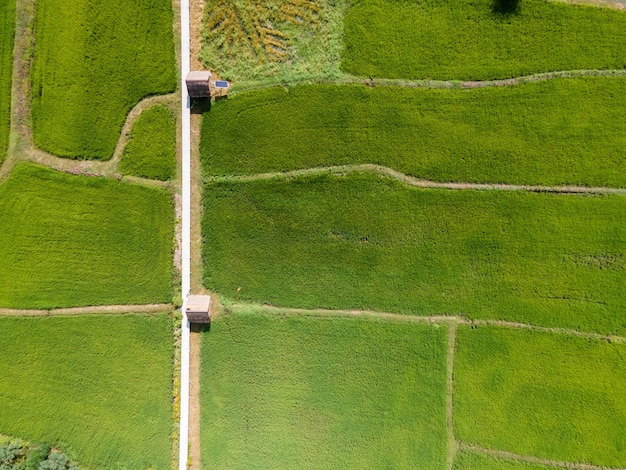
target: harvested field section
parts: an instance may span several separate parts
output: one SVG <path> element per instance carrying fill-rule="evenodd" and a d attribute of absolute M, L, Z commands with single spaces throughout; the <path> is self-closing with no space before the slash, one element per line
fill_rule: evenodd
<path fill-rule="evenodd" d="M 116 468 L 152 468 L 165 469 L 170 467 L 170 437 L 172 430 L 172 379 L 173 367 L 172 324 L 168 315 L 148 316 L 95 316 L 32 318 L 0 318 L 0 354 L 4 359 L 0 364 L 0 433 L 15 435 L 29 440 L 56 445 L 86 468 L 106 470 Z"/>
<path fill-rule="evenodd" d="M 623 111 L 626 107 L 626 78 L 589 78 L 563 79 L 506 87 L 466 90 L 413 89 L 392 87 L 336 86 L 310 86 L 290 87 L 288 92 L 282 87 L 241 94 L 218 103 L 203 117 L 201 153 L 205 173 L 212 175 L 248 174 L 360 163 L 374 163 L 427 180 L 544 185 L 626 186 L 626 161 L 623 157 L 626 146 L 626 130 Z"/>
<path fill-rule="evenodd" d="M 171 2 L 166 0 L 42 0 L 37 2 L 35 29 L 36 38 L 32 74 L 32 112 L 34 141 L 37 146 L 56 155 L 84 159 L 109 159 L 113 154 L 123 123 L 129 111 L 145 96 L 172 92 L 176 86 L 176 74 L 173 35 L 173 12 Z"/>
<path fill-rule="evenodd" d="M 10 121 L 11 95 L 12 72 L 13 58 L 13 48 L 15 28 L 15 0 L 0 0 L 0 165 L 6 156 L 8 144 Z"/>
<path fill-rule="evenodd" d="M 454 314 L 481 319 L 498 319 L 605 333 L 626 332 L 626 198 L 619 196 L 582 196 L 528 193 L 524 192 L 427 190 L 408 187 L 389 179 L 359 174 L 348 177 L 326 176 L 238 183 L 212 183 L 205 186 L 203 230 L 205 286 L 229 298 L 301 308 L 361 309 L 424 315 Z"/>
<path fill-rule="evenodd" d="M 455 378 L 454 401 L 456 437 L 461 441 L 489 448 L 562 461 L 587 463 L 621 468 L 626 466 L 626 378 L 626 345 L 542 332 L 485 327 L 473 328 L 462 326 L 458 329 L 455 359 Z"/>
<path fill-rule="evenodd" d="M 174 213 L 172 196 L 165 190 L 140 187 L 104 178 L 73 176 L 29 164 L 22 164 L 14 168 L 8 179 L 0 187 L 0 298 L 0 307 L 17 308 L 46 308 L 97 305 L 167 303 L 171 301 L 173 261 Z"/>
<path fill-rule="evenodd" d="M 313 319 L 288 316 L 284 318 L 245 313 L 224 316 L 213 322 L 210 331 L 204 333 L 202 352 L 202 463 L 207 468 L 247 469 L 254 468 L 400 468 L 441 469 L 445 464 L 445 383 L 446 331 L 444 327 L 342 318 Z"/>
<path fill-rule="evenodd" d="M 594 7 L 569 5 L 542 0 L 456 0 L 445 2 L 434 0 L 413 1 L 393 0 L 353 0 L 345 19 L 345 45 L 342 67 L 346 72 L 367 77 L 402 78 L 422 78 L 452 80 L 481 80 L 511 77 L 549 71 L 588 69 L 622 69 L 626 67 L 626 12 Z"/>

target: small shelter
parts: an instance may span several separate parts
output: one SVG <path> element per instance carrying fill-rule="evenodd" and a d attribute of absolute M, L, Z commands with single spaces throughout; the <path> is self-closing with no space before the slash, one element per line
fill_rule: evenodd
<path fill-rule="evenodd" d="M 186 80 L 186 84 L 189 95 L 192 98 L 211 98 L 211 79 L 212 75 L 210 71 L 190 71 L 187 75 Z"/>
<path fill-rule="evenodd" d="M 211 298 L 207 295 L 190 295 L 187 300 L 185 307 L 185 312 L 190 323 L 209 323 L 210 321 Z"/>

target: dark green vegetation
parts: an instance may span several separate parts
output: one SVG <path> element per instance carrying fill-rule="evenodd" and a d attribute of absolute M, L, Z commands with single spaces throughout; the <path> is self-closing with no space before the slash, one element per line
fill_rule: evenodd
<path fill-rule="evenodd" d="M 94 159 L 109 159 L 112 155 L 127 113 L 139 100 L 148 95 L 172 92 L 176 85 L 176 74 L 172 26 L 173 20 L 172 3 L 168 0 L 37 0 L 34 62 L 32 72 L 32 111 L 34 140 L 38 147 L 63 157 Z"/>
<path fill-rule="evenodd" d="M 73 176 L 29 164 L 22 164 L 14 168 L 9 178 L 0 187 L 0 307 L 21 308 L 44 308 L 96 305 L 170 302 L 172 289 L 174 214 L 171 195 L 165 190 L 141 187 L 103 178 Z"/>
<path fill-rule="evenodd" d="M 8 144 L 10 120 L 11 83 L 13 58 L 13 49 L 15 25 L 15 8 L 16 4 L 15 0 L 0 0 L 0 164 L 2 163 L 6 155 Z"/>
<path fill-rule="evenodd" d="M 123 174 L 165 181 L 173 178 L 176 173 L 176 127 L 174 113 L 165 106 L 159 105 L 144 110 L 133 126 L 130 140 L 125 149 L 120 162 L 120 170 Z"/>
<path fill-rule="evenodd" d="M 165 469 L 170 467 L 172 412 L 173 335 L 170 318 L 166 315 L 150 316 L 96 316 L 33 318 L 0 318 L 0 375 L 0 432 L 61 447 L 69 455 L 87 468 L 96 469 L 126 468 L 130 469 L 151 468 Z"/>
<path fill-rule="evenodd" d="M 205 186 L 203 230 L 205 286 L 232 298 L 285 306 L 309 308 L 368 309 L 424 315 L 437 314 L 457 314 L 475 318 L 493 318 L 607 333 L 625 333 L 626 327 L 626 196 L 584 196 L 492 191 L 452 191 L 413 189 L 393 180 L 370 175 L 355 175 L 348 177 L 327 176 L 242 183 L 212 183 Z"/>
<path fill-rule="evenodd" d="M 455 456 L 454 470 L 550 470 L 555 468 L 547 466 L 531 464 L 520 461 L 499 459 L 491 456 L 471 452 L 461 451 Z"/>
<path fill-rule="evenodd" d="M 78 466 L 73 462 L 64 454 L 58 450 L 52 451 L 50 445 L 37 445 L 31 444 L 20 439 L 7 437 L 0 434 L 0 469 L 5 470 L 78 470 Z"/>
<path fill-rule="evenodd" d="M 622 69 L 626 67 L 626 13 L 614 10 L 568 5 L 542 0 L 453 0 L 444 2 L 437 0 L 408 1 L 404 0 L 353 0 L 345 19 L 345 46 L 342 67 L 347 72 L 368 77 L 450 79 L 454 80 L 506 78 L 540 72 L 585 69 Z"/>
<path fill-rule="evenodd" d="M 454 413 L 456 437 L 462 441 L 490 448 L 563 461 L 592 463 L 610 467 L 626 467 L 626 362 L 626 345 L 582 338 L 527 330 L 515 330 L 484 327 L 473 329 L 463 326 L 458 332 L 455 359 Z"/>
<path fill-rule="evenodd" d="M 626 130 L 623 111 L 626 107 L 626 78 L 582 78 L 555 80 L 509 87 L 468 90 L 409 89 L 393 87 L 335 86 L 311 86 L 291 87 L 288 93 L 281 87 L 242 94 L 216 104 L 204 117 L 201 150 L 205 173 L 219 175 L 244 174 L 359 163 L 376 163 L 418 177 L 440 181 L 450 181 L 531 184 L 570 184 L 626 187 L 626 161 L 623 157 L 626 146 Z"/>
<path fill-rule="evenodd" d="M 233 469 L 266 468 L 402 468 L 443 469 L 446 456 L 445 373 L 446 331 L 443 327 L 343 318 L 305 318 L 290 316 L 283 318 L 253 314 L 231 314 L 212 322 L 210 331 L 203 334 L 202 356 L 201 417 L 203 423 L 211 423 L 202 427 L 202 463 L 206 468 Z"/>

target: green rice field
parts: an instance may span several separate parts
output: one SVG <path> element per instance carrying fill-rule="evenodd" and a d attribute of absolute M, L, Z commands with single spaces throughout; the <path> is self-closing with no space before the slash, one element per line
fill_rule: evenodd
<path fill-rule="evenodd" d="M 501 459 L 483 454 L 464 451 L 461 451 L 456 455 L 453 470 L 549 470 L 555 467 L 528 463 L 522 461 Z"/>
<path fill-rule="evenodd" d="M 0 432 L 59 447 L 83 468 L 96 469 L 166 469 L 171 467 L 172 400 L 173 342 L 172 322 L 167 314 L 152 316 L 128 315 L 33 318 L 0 317 L 0 403 Z"/>
<path fill-rule="evenodd" d="M 445 373 L 446 328 L 436 326 L 343 318 L 280 317 L 250 313 L 237 313 L 218 318 L 202 336 L 201 415 L 202 425 L 202 468 L 231 469 L 270 468 L 417 468 L 424 469 L 442 469 L 446 460 Z"/>
<path fill-rule="evenodd" d="M 172 297 L 174 214 L 172 197 L 166 190 L 143 187 L 97 177 L 73 176 L 30 164 L 23 163 L 15 167 L 7 180 L 0 185 L 0 260 L 0 307 L 19 308 L 45 308 L 121 304 L 140 304 L 170 302 Z"/>
<path fill-rule="evenodd" d="M 107 160 L 112 156 L 128 111 L 146 96 L 171 92 L 176 88 L 176 73 L 173 34 L 173 11 L 171 2 L 164 0 L 138 0 L 134 1 L 112 0 L 37 0 L 34 59 L 32 69 L 32 105 L 33 137 L 37 146 L 56 155 L 74 158 Z"/>
<path fill-rule="evenodd" d="M 231 299 L 302 308 L 363 309 L 421 315 L 462 315 L 470 318 L 506 320 L 589 331 L 623 334 L 626 330 L 626 227 L 626 198 L 622 196 L 585 196 L 522 192 L 416 189 L 377 175 L 359 174 L 348 177 L 326 176 L 207 184 L 205 188 L 203 229 L 205 286 Z"/>
<path fill-rule="evenodd" d="M 626 466 L 626 364 L 626 345 L 577 337 L 526 330 L 516 330 L 487 327 L 472 328 L 463 326 L 458 330 L 455 359 L 454 413 L 456 437 L 461 441 L 489 448 L 561 461 L 589 463 L 614 468 Z"/>
<path fill-rule="evenodd" d="M 173 111 L 162 105 L 157 105 L 148 109 L 144 110 L 133 126 L 130 139 L 125 149 L 119 164 L 120 170 L 123 174 L 152 179 L 166 181 L 175 177 L 176 171 L 176 125 Z"/>
<path fill-rule="evenodd" d="M 347 72 L 367 77 L 402 78 L 422 78 L 452 80 L 481 80 L 511 77 L 541 72 L 586 69 L 626 69 L 626 12 L 591 6 L 578 6 L 543 0 L 455 0 L 444 2 L 436 0 L 407 1 L 403 0 L 353 0 L 345 18 L 345 46 L 341 68 Z"/>
<path fill-rule="evenodd" d="M 6 156 L 8 144 L 10 121 L 12 71 L 13 59 L 13 49 L 15 26 L 15 10 L 16 2 L 13 0 L 0 0 L 0 165 Z"/>
<path fill-rule="evenodd" d="M 241 94 L 215 104 L 203 119 L 201 154 L 205 173 L 211 175 L 249 174 L 348 164 L 369 163 L 385 166 L 410 175 L 430 180 L 548 185 L 626 186 L 626 161 L 623 156 L 626 145 L 626 130 L 623 111 L 626 107 L 626 78 L 587 78 L 561 79 L 508 87 L 467 90 L 412 89 L 399 87 L 321 86 L 277 87 Z"/>

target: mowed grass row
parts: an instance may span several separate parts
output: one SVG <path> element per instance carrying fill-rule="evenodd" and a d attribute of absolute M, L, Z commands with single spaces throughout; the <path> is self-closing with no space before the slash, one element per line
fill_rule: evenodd
<path fill-rule="evenodd" d="M 31 318 L 0 318 L 0 410 L 0 433 L 57 446 L 86 468 L 103 470 L 116 468 L 141 469 L 145 468 L 168 469 L 171 461 L 173 345 L 172 322 L 167 314 L 153 316 L 94 316 Z"/>
<path fill-rule="evenodd" d="M 168 93 L 176 88 L 176 70 L 174 52 L 172 3 L 167 0 L 42 0 L 36 2 L 35 45 L 32 73 L 32 103 L 33 137 L 37 146 L 59 156 L 86 159 L 111 159 L 127 113 L 139 100 L 148 95 Z"/>
<path fill-rule="evenodd" d="M 410 89 L 393 87 L 337 86 L 294 86 L 287 91 L 282 87 L 241 94 L 215 104 L 203 119 L 201 153 L 205 173 L 212 175 L 248 174 L 358 163 L 375 163 L 428 180 L 549 185 L 569 184 L 626 187 L 626 162 L 623 157 L 626 146 L 626 123 L 623 113 L 626 103 L 626 78 L 589 78 L 563 79 L 507 87 L 467 90 Z"/>
<path fill-rule="evenodd" d="M 166 190 L 141 187 L 104 178 L 73 176 L 30 164 L 20 164 L 14 168 L 8 179 L 0 187 L 0 307 L 19 308 L 45 308 L 119 304 L 138 304 L 170 302 L 172 294 L 174 211 L 172 197 Z"/>
<path fill-rule="evenodd" d="M 205 186 L 203 229 L 204 285 L 228 298 L 301 308 L 366 309 L 422 315 L 460 315 L 481 319 L 497 319 L 607 333 L 626 333 L 626 198 L 622 196 L 585 196 L 519 192 L 427 190 L 408 187 L 393 180 L 365 174 L 346 177 L 326 176 L 238 183 L 213 183 Z"/>
<path fill-rule="evenodd" d="M 15 27 L 15 10 L 16 4 L 15 0 L 0 0 L 0 165 L 6 157 L 8 145 L 10 122 L 11 88 L 12 78 L 13 50 Z"/>
<path fill-rule="evenodd" d="M 558 335 L 534 331 L 460 326 L 457 335 L 454 376 L 454 412 L 455 434 L 460 441 L 495 449 L 560 461 L 589 463 L 614 468 L 626 467 L 626 362 L 626 345 L 564 335 Z"/>
<path fill-rule="evenodd" d="M 405 468 L 444 469 L 446 455 L 446 422 L 445 403 L 446 381 L 446 331 L 444 327 L 343 318 L 314 319 L 289 316 L 282 318 L 251 313 L 238 313 L 222 317 L 212 322 L 210 330 L 203 333 L 201 387 L 202 451 L 202 467 L 228 470 L 258 468 Z"/>
<path fill-rule="evenodd" d="M 480 80 L 510 77 L 550 71 L 588 69 L 622 69 L 626 67 L 626 13 L 610 9 L 586 6 L 577 6 L 543 0 L 456 0 L 445 2 L 434 0 L 409 1 L 401 0 L 353 0 L 345 18 L 345 49 L 343 55 L 342 68 L 349 73 L 369 77 L 400 78 L 420 78 L 461 80 L 468 79 Z"/>

